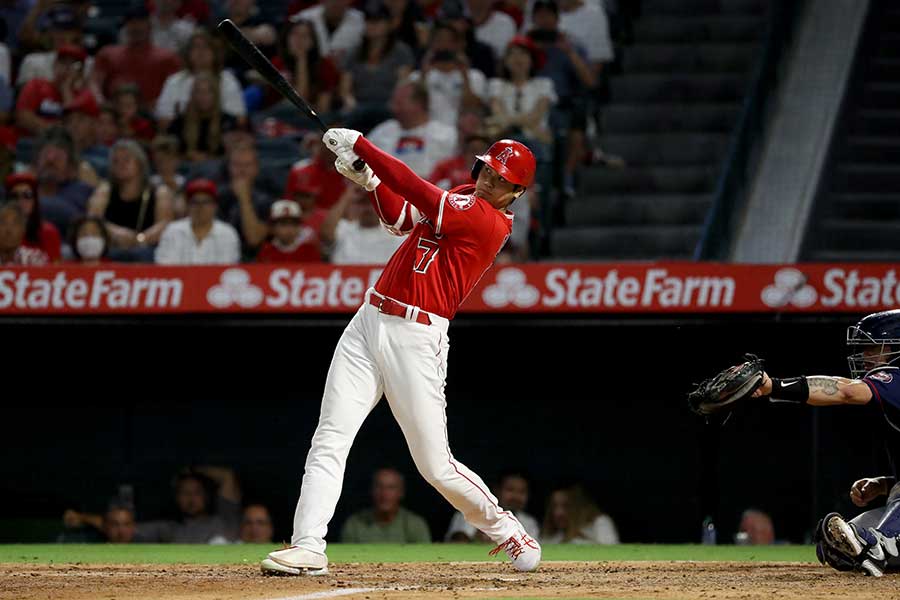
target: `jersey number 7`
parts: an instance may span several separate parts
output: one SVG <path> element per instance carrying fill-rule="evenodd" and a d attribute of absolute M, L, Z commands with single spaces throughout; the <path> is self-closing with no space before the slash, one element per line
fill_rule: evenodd
<path fill-rule="evenodd" d="M 417 259 L 414 268 L 414 272 L 422 274 L 426 273 L 430 265 L 436 256 L 439 250 L 439 246 L 436 241 L 420 237 L 417 246 Z"/>

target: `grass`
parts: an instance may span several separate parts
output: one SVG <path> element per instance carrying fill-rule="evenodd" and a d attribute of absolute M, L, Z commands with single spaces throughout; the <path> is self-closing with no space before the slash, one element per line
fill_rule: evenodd
<path fill-rule="evenodd" d="M 0 545 L 0 563 L 40 563 L 171 564 L 233 564 L 256 563 L 273 549 L 273 545 L 176 545 L 36 544 Z M 777 561 L 815 562 L 815 553 L 811 546 L 716 546 L 694 545 L 626 545 L 617 546 L 551 545 L 543 547 L 543 560 L 549 561 Z M 373 545 L 335 544 L 328 547 L 330 562 L 346 563 L 482 561 L 495 560 L 488 556 L 489 546 L 458 544 L 402 545 Z"/>

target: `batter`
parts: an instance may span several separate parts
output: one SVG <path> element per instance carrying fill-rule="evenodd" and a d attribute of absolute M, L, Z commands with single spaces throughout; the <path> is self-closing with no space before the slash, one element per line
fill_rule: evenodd
<path fill-rule="evenodd" d="M 535 158 L 527 147 L 513 140 L 499 140 L 475 160 L 471 175 L 476 184 L 445 191 L 421 179 L 403 163 L 374 146 L 357 131 L 331 128 L 322 139 L 337 156 L 336 167 L 345 177 L 366 189 L 383 223 L 395 234 L 409 236 L 396 251 L 344 332 L 336 348 L 327 377 L 319 421 L 306 462 L 290 548 L 270 552 L 261 565 L 265 573 L 301 575 L 327 573 L 326 533 L 341 491 L 347 455 L 363 421 L 384 394 L 400 427 L 420 474 L 475 526 L 497 544 L 491 555 L 503 550 L 518 570 L 533 571 L 540 562 L 541 548 L 510 511 L 504 510 L 479 476 L 453 458 L 448 442 L 444 392 L 449 346 L 448 327 L 458 308 L 492 264 L 511 233 L 513 216 L 507 209 L 534 180 Z M 349 167 L 360 157 L 368 163 L 359 173 Z"/>

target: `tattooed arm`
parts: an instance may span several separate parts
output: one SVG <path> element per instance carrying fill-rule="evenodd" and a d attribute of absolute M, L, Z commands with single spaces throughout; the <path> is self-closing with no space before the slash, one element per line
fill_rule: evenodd
<path fill-rule="evenodd" d="M 825 406 L 849 404 L 854 405 L 859 405 L 868 403 L 872 397 L 872 392 L 868 385 L 862 381 L 840 377 L 820 376 L 811 376 L 806 378 L 809 386 L 809 399 L 807 403 L 814 406 Z"/>
<path fill-rule="evenodd" d="M 868 385 L 860 380 L 829 376 L 810 376 L 805 378 L 809 390 L 809 394 L 806 403 L 813 406 L 860 405 L 868 403 L 872 397 L 872 392 Z M 754 392 L 753 397 L 767 396 L 772 393 L 772 381 L 768 375 L 763 374 L 763 383 L 758 390 Z M 799 397 L 794 401 L 800 401 Z"/>

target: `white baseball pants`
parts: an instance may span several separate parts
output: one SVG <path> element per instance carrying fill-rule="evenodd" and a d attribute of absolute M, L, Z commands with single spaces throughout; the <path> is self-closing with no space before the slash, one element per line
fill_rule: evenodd
<path fill-rule="evenodd" d="M 469 522 L 499 544 L 515 534 L 521 526 L 512 513 L 499 507 L 497 499 L 478 476 L 453 458 L 448 443 L 444 391 L 449 345 L 447 319 L 429 313 L 433 324 L 427 325 L 381 313 L 368 300 L 375 290 L 369 289 L 362 305 L 346 328 L 337 346 L 327 377 L 319 421 L 306 462 L 300 497 L 295 512 L 292 545 L 324 553 L 326 545 L 324 538 L 341 492 L 346 460 L 353 441 L 364 420 L 384 394 L 401 429 L 418 470 Z"/>

